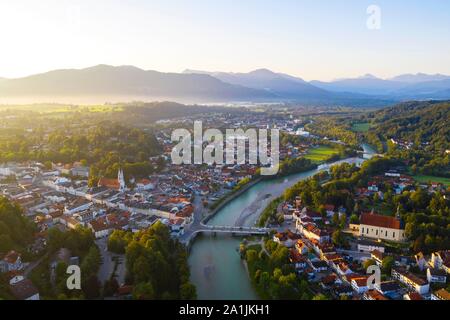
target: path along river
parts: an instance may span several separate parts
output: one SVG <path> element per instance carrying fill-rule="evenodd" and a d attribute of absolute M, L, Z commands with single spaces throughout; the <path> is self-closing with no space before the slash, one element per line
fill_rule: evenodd
<path fill-rule="evenodd" d="M 234 299 L 238 300 L 245 299 L 251 300 L 258 298 L 249 280 L 245 267 L 240 258 L 238 251 L 239 245 L 242 239 L 229 236 L 214 236 L 206 235 L 197 237 L 192 246 L 189 258 L 189 263 L 191 270 L 191 280 L 197 287 L 198 299 L 209 299 L 213 300 L 222 299 L 227 300 Z M 273 180 L 263 181 L 255 185 L 223 207 L 208 223 L 212 225 L 236 225 L 253 226 L 264 208 L 276 197 L 280 196 L 284 190 L 300 180 L 306 179 L 324 169 L 322 165 L 318 169 Z M 336 162 L 329 165 L 347 162 L 360 164 L 373 155 L 375 151 L 367 145 L 363 144 L 364 158 L 350 158 Z"/>

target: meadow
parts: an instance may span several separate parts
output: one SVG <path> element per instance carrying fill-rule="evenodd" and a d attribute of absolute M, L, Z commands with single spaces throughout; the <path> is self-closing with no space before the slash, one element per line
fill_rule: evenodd
<path fill-rule="evenodd" d="M 417 181 L 421 183 L 426 183 L 431 182 L 442 183 L 442 184 L 447 186 L 448 188 L 450 185 L 450 178 L 440 177 L 431 176 L 423 175 L 416 175 L 412 177 Z"/>
<path fill-rule="evenodd" d="M 360 132 L 363 133 L 369 131 L 370 125 L 369 123 L 356 123 L 352 125 L 352 131 L 356 132 Z"/>
<path fill-rule="evenodd" d="M 339 153 L 339 149 L 328 146 L 320 146 L 316 148 L 311 148 L 305 156 L 305 158 L 317 163 L 323 162 L 327 160 L 332 156 Z"/>

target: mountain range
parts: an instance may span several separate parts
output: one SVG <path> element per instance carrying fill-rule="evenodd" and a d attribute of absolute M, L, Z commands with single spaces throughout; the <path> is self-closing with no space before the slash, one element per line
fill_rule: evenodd
<path fill-rule="evenodd" d="M 401 75 L 388 79 L 381 79 L 369 74 L 357 78 L 341 79 L 329 82 L 313 81 L 309 82 L 315 86 L 327 90 L 335 92 L 351 92 L 363 94 L 388 96 L 392 98 L 401 99 L 414 99 L 419 98 L 428 99 L 439 98 L 446 89 L 450 89 L 450 76 L 440 75 L 442 74 L 430 75 L 419 73 L 414 75 L 408 74 Z"/>
<path fill-rule="evenodd" d="M 13 101 L 44 102 L 108 102 L 138 100 L 171 100 L 196 103 L 249 101 L 256 102 L 294 102 L 310 104 L 368 106 L 381 106 L 408 99 L 450 99 L 450 75 L 407 74 L 388 79 L 381 79 L 369 74 L 357 78 L 336 80 L 331 82 L 313 81 L 307 82 L 301 78 L 281 73 L 276 73 L 267 69 L 260 69 L 247 73 L 210 72 L 194 70 L 187 70 L 182 73 L 165 73 L 149 70 L 145 70 L 132 66 L 119 66 L 100 65 L 83 69 L 69 69 L 57 70 L 15 79 L 0 78 L 0 103 L 9 103 Z"/>

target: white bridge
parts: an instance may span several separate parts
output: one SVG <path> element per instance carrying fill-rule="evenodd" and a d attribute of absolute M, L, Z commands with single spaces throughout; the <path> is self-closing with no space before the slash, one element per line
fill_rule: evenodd
<path fill-rule="evenodd" d="M 200 228 L 195 231 L 196 232 L 222 233 L 240 234 L 259 235 L 264 235 L 269 233 L 271 229 L 267 228 L 250 227 L 240 226 L 224 226 L 206 225 L 202 224 Z"/>
<path fill-rule="evenodd" d="M 185 244 L 189 247 L 193 239 L 198 235 L 202 233 L 217 234 L 229 234 L 237 236 L 256 235 L 266 235 L 270 233 L 271 229 L 267 228 L 250 227 L 240 226 L 221 226 L 200 224 L 199 225 L 185 233 L 180 239 L 181 242 Z"/>

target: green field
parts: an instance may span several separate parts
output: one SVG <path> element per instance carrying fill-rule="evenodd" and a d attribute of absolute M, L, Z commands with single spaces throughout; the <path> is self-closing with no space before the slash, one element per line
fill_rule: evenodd
<path fill-rule="evenodd" d="M 356 123 L 352 125 L 352 131 L 357 132 L 367 132 L 369 129 L 370 128 L 370 124 L 368 123 Z"/>
<path fill-rule="evenodd" d="M 447 186 L 450 186 L 450 178 L 440 177 L 431 176 L 421 175 L 417 175 L 412 177 L 418 182 L 425 183 L 432 182 L 441 183 Z"/>
<path fill-rule="evenodd" d="M 331 155 L 338 154 L 338 151 L 339 152 L 337 148 L 335 148 L 327 146 L 318 146 L 320 147 L 310 149 L 306 155 L 305 154 L 305 158 L 317 163 L 318 162 L 322 162 L 328 160 Z"/>

